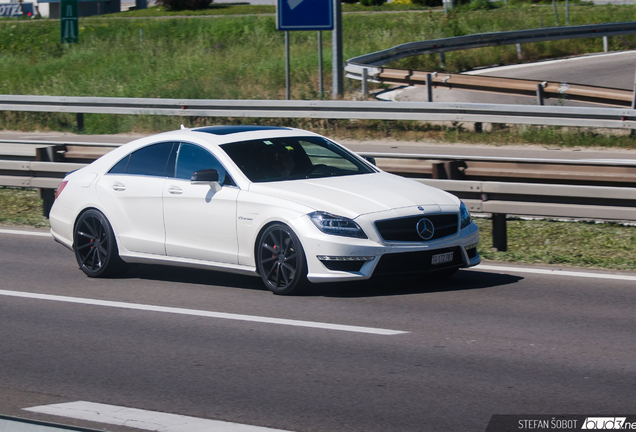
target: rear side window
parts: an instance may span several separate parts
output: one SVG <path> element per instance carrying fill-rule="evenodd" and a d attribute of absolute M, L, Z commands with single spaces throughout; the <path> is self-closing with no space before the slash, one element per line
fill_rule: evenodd
<path fill-rule="evenodd" d="M 151 145 L 138 150 L 125 157 L 116 164 L 109 172 L 113 174 L 129 174 L 134 175 L 157 176 L 164 177 L 174 175 L 174 152 L 176 152 L 177 143 L 168 142 Z M 168 167 L 172 163 L 172 172 Z"/>

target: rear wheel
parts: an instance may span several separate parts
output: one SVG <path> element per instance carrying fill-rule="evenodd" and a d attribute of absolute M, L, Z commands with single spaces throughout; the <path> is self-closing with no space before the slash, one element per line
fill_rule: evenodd
<path fill-rule="evenodd" d="M 307 267 L 303 249 L 297 236 L 287 225 L 277 223 L 268 227 L 259 238 L 256 248 L 256 262 L 259 273 L 266 287 L 275 294 L 285 295 L 299 292 L 307 284 Z"/>
<path fill-rule="evenodd" d="M 126 266 L 119 256 L 116 242 L 111 225 L 102 213 L 94 209 L 90 209 L 83 213 L 78 220 L 75 226 L 74 233 L 74 248 L 76 259 L 82 271 L 89 277 L 103 277 L 114 276 L 125 271 Z"/>

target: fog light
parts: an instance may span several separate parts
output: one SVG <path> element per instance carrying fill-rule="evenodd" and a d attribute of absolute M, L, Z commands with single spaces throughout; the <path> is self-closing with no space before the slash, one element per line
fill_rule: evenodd
<path fill-rule="evenodd" d="M 465 248 L 466 250 L 476 248 L 478 246 L 479 242 L 465 246 Z"/>
<path fill-rule="evenodd" d="M 365 263 L 374 259 L 374 256 L 316 256 L 326 268 L 332 271 L 341 271 L 353 273 L 360 272 Z"/>
<path fill-rule="evenodd" d="M 376 257 L 372 256 L 326 256 L 322 255 L 324 256 L 317 256 L 318 259 L 322 261 L 371 261 Z"/>

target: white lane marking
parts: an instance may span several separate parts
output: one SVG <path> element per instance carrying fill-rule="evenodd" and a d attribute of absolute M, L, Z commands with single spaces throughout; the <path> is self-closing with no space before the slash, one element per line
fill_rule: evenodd
<path fill-rule="evenodd" d="M 92 299 L 23 292 L 17 291 L 0 290 L 0 295 L 70 303 L 118 308 L 195 316 L 224 319 L 302 327 L 372 334 L 387 336 L 409 333 L 410 332 L 403 331 L 357 326 L 307 321 L 275 318 L 200 310 L 159 306 Z"/>
<path fill-rule="evenodd" d="M 51 237 L 51 234 L 47 232 L 42 232 L 30 231 L 20 230 L 0 229 L 0 234 L 10 234 L 19 235 L 34 236 L 47 237 Z"/>
<path fill-rule="evenodd" d="M 78 401 L 74 402 L 31 407 L 23 409 L 28 411 L 70 418 L 123 426 L 145 430 L 167 432 L 289 432 L 284 430 L 253 426 L 236 423 L 211 420 L 186 416 L 96 403 Z"/>
<path fill-rule="evenodd" d="M 621 51 L 623 52 L 607 53 L 603 53 L 584 56 L 544 61 L 540 61 L 532 63 L 527 63 L 511 65 L 481 69 L 473 71 L 463 72 L 464 75 L 477 75 L 485 73 L 495 72 L 518 69 L 532 67 L 556 64 L 566 62 L 574 62 L 580 60 L 585 60 L 590 58 L 603 56 L 607 57 L 612 56 L 616 56 L 629 54 L 634 55 L 634 51 Z"/>
<path fill-rule="evenodd" d="M 591 278 L 611 280 L 636 281 L 636 276 L 626 275 L 609 274 L 573 271 L 569 271 L 557 269 L 539 269 L 520 267 L 505 266 L 485 265 L 481 264 L 473 269 L 478 270 L 494 271 L 502 273 L 522 273 L 539 274 L 559 276 Z"/>

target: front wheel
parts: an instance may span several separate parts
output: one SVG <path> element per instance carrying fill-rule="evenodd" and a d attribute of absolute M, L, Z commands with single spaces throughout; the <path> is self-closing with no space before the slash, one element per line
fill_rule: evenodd
<path fill-rule="evenodd" d="M 125 270 L 126 266 L 119 256 L 116 242 L 111 225 L 102 213 L 91 208 L 81 215 L 75 226 L 74 233 L 74 248 L 76 259 L 82 271 L 89 277 L 101 277 L 114 276 L 121 273 Z"/>
<path fill-rule="evenodd" d="M 266 287 L 275 294 L 285 295 L 299 292 L 307 284 L 307 268 L 303 249 L 297 236 L 287 225 L 277 223 L 268 227 L 259 238 L 256 248 L 256 262 L 259 273 Z"/>

